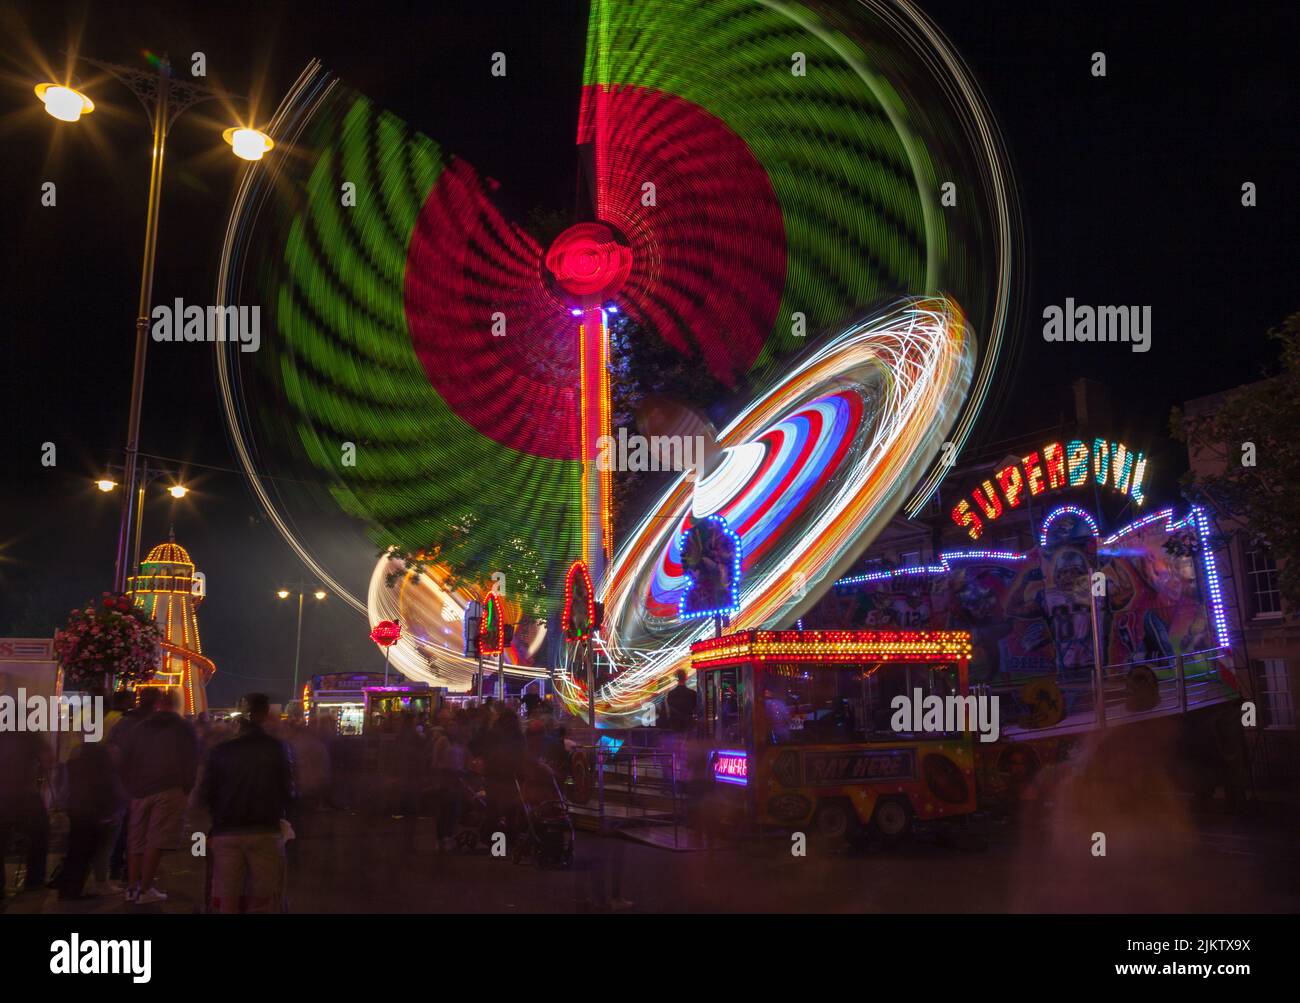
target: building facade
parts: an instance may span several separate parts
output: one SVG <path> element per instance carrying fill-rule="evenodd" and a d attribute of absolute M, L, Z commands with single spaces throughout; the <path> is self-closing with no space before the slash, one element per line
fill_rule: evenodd
<path fill-rule="evenodd" d="M 1220 515 L 1215 521 L 1224 541 L 1221 560 L 1227 615 L 1247 673 L 1256 709 L 1256 726 L 1246 730 L 1256 781 L 1264 785 L 1294 784 L 1300 777 L 1300 741 L 1297 734 L 1296 696 L 1300 691 L 1300 618 L 1285 603 L 1277 582 L 1278 565 L 1265 542 L 1253 536 L 1248 525 L 1228 515 Z M 1188 461 L 1193 474 L 1200 477 L 1222 473 L 1240 446 L 1189 444 Z M 1182 411 L 1191 420 L 1216 411 L 1233 391 L 1228 391 L 1187 401 Z"/>

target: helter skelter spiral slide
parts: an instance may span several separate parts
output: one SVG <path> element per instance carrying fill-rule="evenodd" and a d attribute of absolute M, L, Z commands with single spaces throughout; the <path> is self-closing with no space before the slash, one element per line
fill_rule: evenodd
<path fill-rule="evenodd" d="M 392 661 L 408 677 L 463 690 L 476 666 L 462 655 L 461 616 L 467 601 L 503 580 L 508 614 L 521 620 L 507 671 L 542 676 L 563 646 L 546 643 L 545 620 L 558 614 L 570 562 L 585 559 L 607 612 L 599 643 L 613 668 L 594 698 L 602 724 L 641 721 L 710 621 L 681 616 L 683 534 L 695 521 L 720 515 L 738 538 L 742 573 L 732 628 L 786 626 L 821 596 L 895 513 L 913 514 L 926 502 L 995 386 L 1012 318 L 1019 251 L 1014 191 L 996 127 L 966 69 L 939 31 L 909 3 L 748 0 L 592 0 L 577 121 L 581 199 L 566 230 L 544 243 L 497 205 L 498 184 L 313 63 L 303 73 L 272 122 L 273 135 L 291 154 L 248 170 L 227 228 L 218 289 L 221 302 L 263 304 L 263 349 L 251 356 L 225 345 L 217 369 L 237 453 L 269 516 L 308 566 L 372 620 L 400 615 L 406 631 Z M 611 432 L 610 320 L 616 313 L 706 370 L 732 400 L 711 467 L 681 473 L 622 539 L 614 539 L 610 514 L 611 473 L 596 462 L 599 438 Z M 561 656 L 554 668 L 555 688 L 573 707 L 587 705 L 585 686 Z M 425 559 L 419 574 L 388 553 L 373 566 L 364 595 L 358 567 L 391 546 Z"/>

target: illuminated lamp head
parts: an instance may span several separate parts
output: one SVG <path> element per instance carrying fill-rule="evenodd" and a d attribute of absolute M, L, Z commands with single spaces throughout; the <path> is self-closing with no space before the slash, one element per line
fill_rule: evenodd
<path fill-rule="evenodd" d="M 569 298 L 607 300 L 619 292 L 630 275 L 632 263 L 632 252 L 625 238 L 607 223 L 587 222 L 571 226 L 556 238 L 545 255 L 544 272 L 558 292 Z"/>
<path fill-rule="evenodd" d="M 91 99 L 75 88 L 47 82 L 35 86 L 35 94 L 45 107 L 47 113 L 59 120 L 69 122 L 76 122 L 85 114 L 92 112 L 95 106 Z"/>

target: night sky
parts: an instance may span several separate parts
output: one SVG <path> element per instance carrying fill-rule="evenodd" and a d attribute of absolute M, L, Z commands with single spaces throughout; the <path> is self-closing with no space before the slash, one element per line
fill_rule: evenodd
<path fill-rule="evenodd" d="M 310 57 L 502 183 L 507 214 L 572 203 L 577 162 L 573 141 L 585 34 L 586 4 L 449 0 L 438 3 L 46 3 L 0 5 L 0 175 L 5 336 L 0 375 L 7 465 L 0 496 L 0 635 L 49 635 L 73 605 L 111 585 L 118 497 L 99 494 L 89 482 L 110 462 L 118 462 L 125 435 L 150 140 L 142 111 L 128 90 L 109 80 L 94 89 L 99 108 L 85 123 L 69 127 L 43 114 L 31 86 L 63 68 L 63 49 L 146 68 L 141 51 L 168 52 L 181 70 L 196 49 L 206 53 L 210 85 L 256 96 L 264 120 Z M 1171 484 L 1179 452 L 1165 439 L 1166 413 L 1178 402 L 1251 380 L 1272 357 L 1263 332 L 1299 308 L 1295 180 L 1299 139 L 1295 4 L 1000 3 L 922 3 L 969 63 L 1004 131 L 1019 185 L 1028 252 L 1019 355 L 1005 360 L 1012 390 L 986 409 L 976 439 L 986 442 L 1050 425 L 1069 411 L 1069 381 L 1087 375 L 1109 386 L 1118 419 L 1111 435 L 1153 452 Z M 237 472 L 218 402 L 211 349 L 150 344 L 142 450 L 182 461 L 194 493 L 175 503 L 154 484 L 145 511 L 145 547 L 166 538 L 169 523 L 209 579 L 200 630 L 219 671 L 208 697 L 217 707 L 256 687 L 286 698 L 294 645 L 294 611 L 273 590 L 309 575 L 265 518 Z M 219 138 L 226 122 L 218 104 L 187 111 L 169 138 L 154 301 L 211 302 L 218 254 L 239 165 Z M 1041 309 L 1068 298 L 1091 304 L 1149 304 L 1153 314 L 1153 350 L 1139 355 L 1125 345 L 1045 344 Z M 335 599 L 316 609 L 308 598 L 302 672 L 378 667 L 361 618 Z M 495 49 L 509 53 L 509 76 L 485 88 L 483 67 Z M 39 205 L 44 180 L 58 184 L 57 208 Z M 57 443 L 58 466 L 41 467 L 41 443 Z M 1242 182 L 1258 185 L 1258 207 L 1241 206 Z M 1088 72 L 1096 49 L 1108 56 L 1105 79 Z"/>

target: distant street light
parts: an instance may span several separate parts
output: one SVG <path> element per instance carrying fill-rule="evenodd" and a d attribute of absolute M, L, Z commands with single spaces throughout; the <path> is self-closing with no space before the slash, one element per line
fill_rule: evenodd
<path fill-rule="evenodd" d="M 275 593 L 281 599 L 287 599 L 296 592 L 298 599 L 297 622 L 297 629 L 293 678 L 293 684 L 290 694 L 290 700 L 294 700 L 298 692 L 298 686 L 303 608 L 305 591 L 307 587 L 299 583 L 291 588 L 282 588 Z M 316 600 L 325 600 L 327 593 L 317 586 L 312 593 Z"/>
<path fill-rule="evenodd" d="M 169 494 L 174 498 L 179 499 L 185 497 L 189 489 L 183 485 L 175 484 L 168 488 Z"/>
<path fill-rule="evenodd" d="M 116 481 L 106 478 L 102 478 L 94 482 L 99 490 L 106 493 L 112 491 L 117 485 Z"/>
<path fill-rule="evenodd" d="M 128 568 L 129 536 L 134 509 L 137 528 L 136 561 L 138 565 L 138 505 L 142 499 L 139 465 L 139 442 L 149 319 L 152 298 L 165 144 L 170 127 L 185 110 L 198 103 L 214 99 L 241 99 L 234 95 L 174 77 L 168 58 L 157 59 L 155 73 L 83 56 L 79 60 L 109 74 L 130 89 L 141 102 L 153 131 L 152 155 L 144 250 L 136 321 L 134 359 L 124 466 L 127 486 L 122 499 L 113 588 L 116 593 L 125 591 Z M 49 115 L 64 122 L 75 122 L 95 108 L 94 101 L 78 90 L 66 84 L 43 82 L 34 89 Z M 274 145 L 269 137 L 255 129 L 239 127 L 226 132 L 236 154 L 246 160 L 257 160 Z"/>

